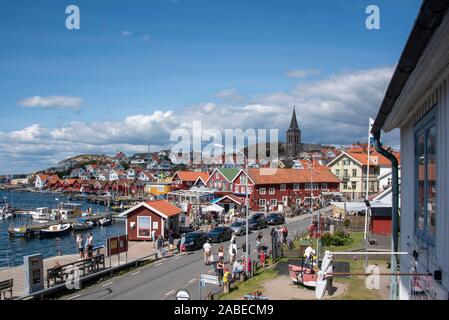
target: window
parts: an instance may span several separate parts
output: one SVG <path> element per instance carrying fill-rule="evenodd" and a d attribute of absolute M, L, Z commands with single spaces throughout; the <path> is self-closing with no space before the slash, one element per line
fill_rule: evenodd
<path fill-rule="evenodd" d="M 321 189 L 324 190 L 328 189 L 327 184 L 328 183 L 322 183 L 321 185 Z"/>
<path fill-rule="evenodd" d="M 319 184 L 317 183 L 313 183 L 313 190 L 319 190 Z"/>
<path fill-rule="evenodd" d="M 285 191 L 286 189 L 286 184 L 281 184 L 280 187 L 280 191 Z"/>
<path fill-rule="evenodd" d="M 251 194 L 252 192 L 252 187 L 248 187 L 248 194 Z"/>
<path fill-rule="evenodd" d="M 311 188 L 311 184 L 309 183 L 305 183 L 305 185 L 304 189 L 306 190 L 310 190 Z"/>
<path fill-rule="evenodd" d="M 286 206 L 288 205 L 288 196 L 284 196 L 282 197 L 282 201 L 285 207 Z"/>
<path fill-rule="evenodd" d="M 242 175 L 240 178 L 240 184 L 245 185 L 246 185 L 246 178 L 247 180 L 246 176 Z"/>
<path fill-rule="evenodd" d="M 351 183 L 351 188 L 353 189 L 357 189 L 357 182 L 353 181 Z"/>
<path fill-rule="evenodd" d="M 259 207 L 265 207 L 266 205 L 266 200 L 264 199 L 259 199 Z"/>
<path fill-rule="evenodd" d="M 266 194 L 266 189 L 264 188 L 260 188 L 259 190 L 259 194 L 264 195 L 262 194 Z"/>
<path fill-rule="evenodd" d="M 343 182 L 343 189 L 348 189 L 348 185 L 347 182 Z"/>
<path fill-rule="evenodd" d="M 270 204 L 273 208 L 273 206 L 277 206 L 277 199 L 272 199 L 270 200 Z"/>
<path fill-rule="evenodd" d="M 235 188 L 235 193 L 239 193 L 239 188 L 237 185 Z M 242 187 L 242 189 L 243 189 L 243 188 Z"/>
<path fill-rule="evenodd" d="M 271 195 L 275 194 L 275 188 L 269 188 L 269 194 Z"/>
<path fill-rule="evenodd" d="M 340 174 L 340 169 L 336 169 L 335 172 L 335 173 L 338 177 Z"/>
<path fill-rule="evenodd" d="M 352 177 L 357 177 L 357 169 L 352 169 Z"/>
<path fill-rule="evenodd" d="M 294 183 L 293 186 L 293 191 L 299 191 L 299 184 L 298 183 Z"/>
<path fill-rule="evenodd" d="M 417 235 L 432 243 L 435 236 L 436 226 L 435 222 L 436 214 L 436 177 L 437 172 L 436 163 L 436 132 L 436 113 L 434 108 L 420 120 L 415 127 L 415 188 L 416 192 L 415 199 L 415 230 Z"/>
<path fill-rule="evenodd" d="M 296 198 L 296 206 L 299 207 L 301 206 L 301 198 Z"/>
<path fill-rule="evenodd" d="M 241 192 L 242 194 L 246 194 L 246 187 L 241 187 Z"/>
<path fill-rule="evenodd" d="M 151 217 L 147 216 L 138 216 L 137 219 L 137 237 L 150 237 L 151 235 Z"/>
<path fill-rule="evenodd" d="M 346 177 L 348 176 L 348 169 L 343 169 L 343 176 Z"/>

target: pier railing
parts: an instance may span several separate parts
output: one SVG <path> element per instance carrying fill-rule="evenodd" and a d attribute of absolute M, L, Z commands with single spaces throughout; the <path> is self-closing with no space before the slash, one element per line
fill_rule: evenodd
<path fill-rule="evenodd" d="M 14 267 L 14 257 L 15 259 L 14 252 L 11 250 L 0 250 L 0 268 L 4 268 L 2 267 L 9 268 Z"/>

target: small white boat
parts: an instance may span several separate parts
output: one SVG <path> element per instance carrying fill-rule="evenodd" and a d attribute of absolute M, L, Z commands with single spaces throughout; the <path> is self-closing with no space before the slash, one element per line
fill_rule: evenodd
<path fill-rule="evenodd" d="M 113 221 L 112 217 L 105 217 L 101 219 L 97 222 L 102 226 L 104 226 L 111 225 Z"/>
<path fill-rule="evenodd" d="M 13 217 L 13 214 L 9 213 L 3 213 L 1 214 L 0 215 L 0 220 L 7 220 Z"/>
<path fill-rule="evenodd" d="M 51 212 L 49 208 L 47 207 L 42 207 L 40 208 L 36 208 L 36 210 L 34 211 L 30 211 L 29 213 L 32 217 L 32 218 L 36 220 L 40 220 L 49 219 L 50 217 Z"/>
<path fill-rule="evenodd" d="M 81 231 L 91 229 L 94 227 L 94 223 L 91 221 L 78 219 L 78 220 L 73 223 L 72 226 L 73 230 L 76 231 Z"/>
<path fill-rule="evenodd" d="M 49 237 L 55 237 L 64 235 L 70 233 L 71 225 L 69 224 L 56 224 L 58 225 L 53 225 L 45 229 L 41 229 L 40 232 L 40 236 Z"/>

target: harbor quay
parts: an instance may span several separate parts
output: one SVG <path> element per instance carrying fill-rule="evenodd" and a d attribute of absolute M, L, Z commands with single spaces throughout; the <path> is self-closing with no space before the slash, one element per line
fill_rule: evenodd
<path fill-rule="evenodd" d="M 101 254 L 105 254 L 105 267 L 108 268 L 124 264 L 127 262 L 140 260 L 151 259 L 151 256 L 159 252 L 154 247 L 152 242 L 130 242 L 129 245 L 127 254 L 121 253 L 120 258 L 116 255 L 107 258 L 107 253 L 105 248 L 99 249 Z M 0 268 L 0 282 L 6 280 L 13 279 L 14 284 L 13 291 L 13 298 L 19 298 L 25 295 L 25 272 L 24 265 L 11 268 Z M 53 268 L 57 265 L 66 265 L 80 261 L 80 258 L 78 254 L 68 254 L 66 255 L 49 257 L 43 260 L 44 278 L 44 284 L 46 290 L 47 288 L 47 270 Z"/>

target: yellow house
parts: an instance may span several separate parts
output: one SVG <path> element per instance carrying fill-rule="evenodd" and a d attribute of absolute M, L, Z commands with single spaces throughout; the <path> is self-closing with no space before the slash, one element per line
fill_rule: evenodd
<path fill-rule="evenodd" d="M 348 199 L 364 199 L 366 190 L 366 173 L 368 161 L 368 153 L 360 153 L 343 151 L 327 165 L 335 175 L 341 179 L 340 188 L 340 192 Z M 378 177 L 380 172 L 378 160 L 380 155 L 376 154 L 372 154 L 370 157 L 369 186 L 369 195 L 377 194 L 379 191 L 379 184 Z"/>

